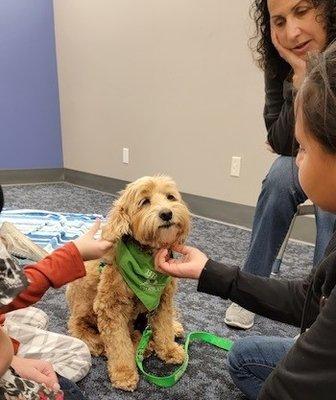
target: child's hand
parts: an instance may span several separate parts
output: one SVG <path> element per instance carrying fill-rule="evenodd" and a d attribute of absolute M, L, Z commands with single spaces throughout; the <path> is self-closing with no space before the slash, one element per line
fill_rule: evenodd
<path fill-rule="evenodd" d="M 6 372 L 12 361 L 13 355 L 13 347 L 12 343 L 10 339 L 3 329 L 0 326 L 0 346 L 1 350 L 0 363 L 0 378 Z"/>
<path fill-rule="evenodd" d="M 183 255 L 183 257 L 176 259 L 167 259 L 168 255 L 168 249 L 161 249 L 156 253 L 154 261 L 156 270 L 162 273 L 176 277 L 185 278 L 198 279 L 205 265 L 208 260 L 207 256 L 199 250 L 195 248 L 187 246 L 178 245 L 174 247 L 173 246 L 173 250 Z"/>
<path fill-rule="evenodd" d="M 100 228 L 101 221 L 97 219 L 88 232 L 73 241 L 81 255 L 84 261 L 92 260 L 101 258 L 112 246 L 112 242 L 106 240 L 100 239 L 94 239 L 95 235 Z"/>
<path fill-rule="evenodd" d="M 14 356 L 11 365 L 16 372 L 21 378 L 31 380 L 41 384 L 45 384 L 46 386 L 54 391 L 58 391 L 60 388 L 56 374 L 52 365 L 50 362 L 43 360 L 23 358 L 22 357 Z"/>

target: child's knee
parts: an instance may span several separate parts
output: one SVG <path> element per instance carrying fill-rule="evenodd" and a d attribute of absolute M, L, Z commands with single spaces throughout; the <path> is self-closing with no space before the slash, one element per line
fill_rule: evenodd
<path fill-rule="evenodd" d="M 239 356 L 239 352 L 237 352 L 234 345 L 228 353 L 227 358 L 227 364 L 230 372 L 234 371 L 239 369 L 240 365 L 240 360 L 239 362 L 240 357 Z"/>
<path fill-rule="evenodd" d="M 231 373 L 239 370 L 242 368 L 246 361 L 245 357 L 249 352 L 251 343 L 251 339 L 249 338 L 243 338 L 236 341 L 233 346 L 229 352 L 227 356 L 227 361 L 228 367 Z"/>
<path fill-rule="evenodd" d="M 76 338 L 51 332 L 45 332 L 47 336 L 47 342 L 49 346 L 49 352 L 41 353 L 41 358 L 50 361 L 58 374 L 74 382 L 78 381 L 85 377 L 89 371 L 92 365 L 91 356 L 88 346 L 82 341 Z"/>
<path fill-rule="evenodd" d="M 87 345 L 82 341 L 74 337 L 74 341 L 71 350 L 72 355 L 71 358 L 71 363 L 74 367 L 73 371 L 73 375 L 67 378 L 75 382 L 76 382 L 84 378 L 88 373 L 92 365 L 92 359 L 90 351 Z"/>

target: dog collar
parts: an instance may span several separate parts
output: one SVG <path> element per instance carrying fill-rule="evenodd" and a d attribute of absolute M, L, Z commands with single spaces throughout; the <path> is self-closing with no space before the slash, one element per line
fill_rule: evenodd
<path fill-rule="evenodd" d="M 147 252 L 142 251 L 137 244 L 130 240 L 125 241 L 121 240 L 117 245 L 116 254 L 116 260 L 118 268 L 128 286 L 149 311 L 155 310 L 159 305 L 161 296 L 167 284 L 170 282 L 171 278 L 156 271 L 154 267 L 154 263 L 153 256 Z"/>

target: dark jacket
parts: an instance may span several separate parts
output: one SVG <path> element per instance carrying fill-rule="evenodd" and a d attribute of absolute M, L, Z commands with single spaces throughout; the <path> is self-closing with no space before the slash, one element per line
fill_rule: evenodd
<path fill-rule="evenodd" d="M 298 146 L 294 140 L 294 117 L 293 94 L 293 89 L 291 81 L 291 69 L 287 63 L 279 61 L 279 70 L 276 76 L 269 71 L 265 71 L 265 97 L 264 118 L 268 134 L 267 139 L 274 152 L 281 155 L 290 156 L 295 155 Z"/>
<path fill-rule="evenodd" d="M 324 259 L 306 280 L 290 281 L 265 278 L 242 272 L 239 268 L 228 267 L 209 259 L 200 277 L 198 287 L 199 291 L 229 299 L 247 309 L 269 318 L 297 326 L 301 326 L 301 335 L 289 352 L 267 379 L 257 399 L 262 400 L 334 400 L 336 395 L 336 247 L 336 233 L 327 248 Z"/>

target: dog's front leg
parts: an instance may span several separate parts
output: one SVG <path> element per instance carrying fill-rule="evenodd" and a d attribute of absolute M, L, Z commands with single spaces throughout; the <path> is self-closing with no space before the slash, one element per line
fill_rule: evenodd
<path fill-rule="evenodd" d="M 107 363 L 110 379 L 114 387 L 129 391 L 133 391 L 138 385 L 139 377 L 135 361 L 135 353 L 130 334 L 129 323 L 133 313 L 133 296 L 122 279 L 115 276 L 111 276 L 107 270 L 99 283 L 98 293 L 94 305 L 94 309 L 97 315 L 98 328 L 105 347 L 106 355 L 108 359 Z"/>
<path fill-rule="evenodd" d="M 174 317 L 173 302 L 173 297 L 176 287 L 176 282 L 173 278 L 167 286 L 161 297 L 160 305 L 150 318 L 150 323 L 153 330 L 154 349 L 159 358 L 168 363 L 179 364 L 183 362 L 185 355 L 184 348 L 175 342 L 175 333 L 173 315 Z"/>

